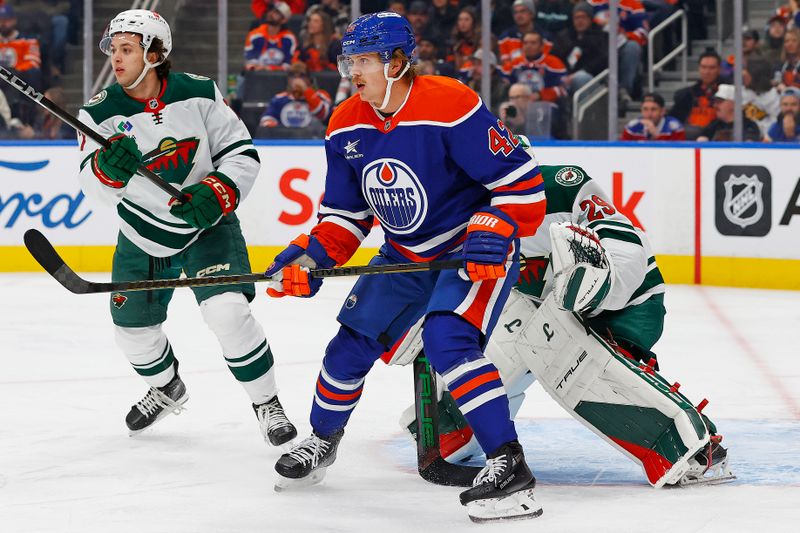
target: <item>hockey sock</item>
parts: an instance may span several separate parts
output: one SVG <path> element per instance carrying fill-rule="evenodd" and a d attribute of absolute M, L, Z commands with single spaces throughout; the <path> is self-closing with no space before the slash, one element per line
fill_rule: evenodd
<path fill-rule="evenodd" d="M 130 328 L 128 327 L 115 326 L 115 339 L 118 346 L 123 352 L 137 373 L 152 387 L 163 387 L 172 380 L 175 375 L 174 363 L 175 359 L 172 348 L 160 325 Z"/>
<path fill-rule="evenodd" d="M 353 410 L 361 397 L 365 377 L 374 363 L 385 350 L 385 346 L 343 325 L 328 345 L 316 386 L 310 418 L 311 425 L 317 434 L 324 437 L 331 435 L 345 427 Z"/>
<path fill-rule="evenodd" d="M 253 403 L 257 405 L 265 403 L 277 394 L 274 371 L 274 359 L 262 327 L 254 318 L 244 295 L 236 292 L 227 292 L 207 298 L 200 305 L 201 312 L 208 327 L 214 332 L 221 346 L 225 360 L 231 372 L 244 388 Z"/>
<path fill-rule="evenodd" d="M 423 334 L 426 355 L 431 363 L 447 384 L 453 398 L 474 432 L 476 438 L 484 451 L 488 454 L 499 448 L 503 443 L 518 439 L 509 411 L 509 403 L 499 373 L 494 365 L 484 357 L 480 347 L 480 331 L 457 315 L 451 314 L 433 314 L 427 317 Z"/>

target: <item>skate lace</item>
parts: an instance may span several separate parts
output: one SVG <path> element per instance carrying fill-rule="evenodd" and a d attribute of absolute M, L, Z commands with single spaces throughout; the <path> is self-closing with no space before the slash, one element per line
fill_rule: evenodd
<path fill-rule="evenodd" d="M 330 443 L 312 434 L 289 452 L 288 455 L 301 463 L 305 464 L 310 462 L 312 467 L 316 467 L 322 454 L 330 447 Z"/>
<path fill-rule="evenodd" d="M 173 414 L 179 414 L 186 408 L 176 402 L 157 388 L 151 387 L 145 397 L 136 404 L 136 408 L 145 416 L 150 416 L 156 412 L 159 408 L 170 409 Z"/>
<path fill-rule="evenodd" d="M 505 471 L 508 463 L 508 455 L 502 455 L 496 458 L 487 459 L 487 464 L 478 474 L 473 481 L 473 485 L 477 485 L 487 483 L 495 483 Z"/>
<path fill-rule="evenodd" d="M 262 433 L 266 440 L 270 431 L 281 428 L 292 426 L 291 422 L 287 418 L 282 408 L 275 404 L 268 403 L 258 406 L 257 412 L 257 416 Z"/>

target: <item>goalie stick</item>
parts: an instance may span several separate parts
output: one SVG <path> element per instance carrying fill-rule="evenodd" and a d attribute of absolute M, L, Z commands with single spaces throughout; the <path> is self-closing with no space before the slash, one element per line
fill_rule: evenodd
<path fill-rule="evenodd" d="M 461 465 L 447 462 L 440 454 L 439 445 L 438 416 L 436 384 L 436 378 L 422 350 L 415 359 L 413 364 L 415 401 L 417 432 L 417 449 L 418 471 L 420 476 L 427 481 L 440 485 L 464 487 L 471 487 L 473 480 L 481 469 L 480 467 Z"/>
<path fill-rule="evenodd" d="M 23 234 L 25 246 L 37 262 L 64 287 L 75 294 L 85 294 L 132 291 L 153 290 L 170 288 L 204 286 L 273 281 L 263 273 L 253 273 L 236 275 L 121 282 L 91 282 L 80 277 L 67 265 L 44 235 L 39 231 L 32 229 Z M 451 260 L 427 262 L 311 269 L 310 273 L 315 277 L 320 278 L 376 274 L 442 270 L 459 268 L 464 264 L 460 258 Z"/>
<path fill-rule="evenodd" d="M 106 139 L 73 116 L 58 106 L 24 81 L 5 68 L 0 65 L 0 77 L 15 89 L 32 100 L 79 132 L 90 138 L 104 148 L 109 148 L 112 144 Z M 185 202 L 189 199 L 179 190 L 161 178 L 142 163 L 138 165 L 137 172 L 155 185 L 180 202 Z"/>

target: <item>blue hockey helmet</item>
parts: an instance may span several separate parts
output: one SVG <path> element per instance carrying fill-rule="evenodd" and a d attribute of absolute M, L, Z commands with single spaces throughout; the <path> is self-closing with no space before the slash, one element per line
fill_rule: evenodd
<path fill-rule="evenodd" d="M 368 53 L 378 53 L 383 63 L 388 63 L 395 49 L 400 48 L 412 63 L 416 57 L 416 43 L 413 30 L 407 19 L 395 12 L 378 12 L 361 16 L 348 26 L 342 41 L 342 55 L 347 56 Z"/>

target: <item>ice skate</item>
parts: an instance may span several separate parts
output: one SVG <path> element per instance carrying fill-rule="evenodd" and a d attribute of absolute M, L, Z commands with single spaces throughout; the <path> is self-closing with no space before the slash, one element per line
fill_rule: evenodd
<path fill-rule="evenodd" d="M 689 469 L 675 485 L 683 487 L 687 486 L 719 484 L 734 481 L 736 477 L 729 468 L 727 450 L 721 446 L 722 435 L 713 435 L 709 443 L 689 461 Z"/>
<path fill-rule="evenodd" d="M 336 459 L 336 451 L 344 431 L 340 430 L 332 435 L 324 438 L 314 433 L 280 457 L 275 466 L 278 476 L 274 489 L 279 492 L 283 490 L 305 487 L 320 483 L 324 479 L 326 470 Z"/>
<path fill-rule="evenodd" d="M 162 387 L 151 387 L 143 399 L 132 406 L 126 418 L 126 422 L 130 436 L 137 435 L 171 413 L 178 414 L 185 409 L 184 405 L 188 399 L 185 385 L 177 374 L 177 365 L 174 378 L 166 385 Z"/>
<path fill-rule="evenodd" d="M 526 464 L 521 445 L 515 440 L 502 446 L 487 458 L 487 465 L 482 469 L 473 482 L 473 487 L 461 493 L 460 498 L 461 504 L 467 507 L 467 512 L 471 520 L 476 523 L 504 520 L 517 520 L 539 517 L 543 512 L 542 508 L 534 499 L 535 478 Z"/>
<path fill-rule="evenodd" d="M 267 402 L 259 405 L 253 404 L 253 408 L 259 423 L 261 431 L 265 442 L 269 442 L 274 446 L 280 447 L 289 443 L 297 436 L 297 431 L 294 425 L 288 420 L 277 396 L 275 396 Z"/>

